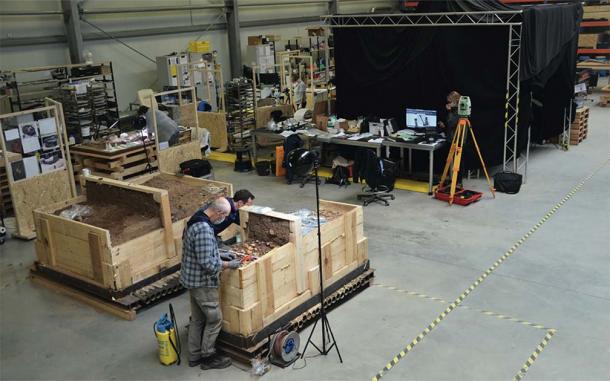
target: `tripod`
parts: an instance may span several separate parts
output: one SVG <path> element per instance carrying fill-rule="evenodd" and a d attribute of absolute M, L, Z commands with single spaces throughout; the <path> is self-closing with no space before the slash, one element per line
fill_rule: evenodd
<path fill-rule="evenodd" d="M 316 194 L 317 230 L 318 236 L 318 256 L 319 266 L 320 288 L 320 310 L 318 318 L 314 324 L 302 353 L 301 358 L 305 356 L 307 348 L 310 344 L 317 349 L 320 354 L 327 355 L 331 351 L 333 347 L 336 349 L 340 362 L 343 362 L 338 346 L 326 315 L 326 312 L 324 304 L 325 295 L 323 282 L 322 259 L 321 238 L 320 219 L 320 208 L 319 185 L 320 181 L 318 175 L 319 161 L 316 159 L 314 163 L 314 175 L 316 180 L 315 184 Z M 320 349 L 311 339 L 314 332 L 319 322 L 321 322 L 322 338 L 322 344 Z"/>
<path fill-rule="evenodd" d="M 466 137 L 469 131 L 474 143 L 475 149 L 482 166 L 490 191 L 495 199 L 495 190 L 492 185 L 481 153 L 469 120 L 467 117 L 460 117 L 455 132 L 447 159 L 439 185 L 436 190 L 437 193 L 441 187 L 443 188 L 451 164 L 453 164 L 449 201 L 450 206 L 453 203 L 461 161 L 462 151 Z"/>

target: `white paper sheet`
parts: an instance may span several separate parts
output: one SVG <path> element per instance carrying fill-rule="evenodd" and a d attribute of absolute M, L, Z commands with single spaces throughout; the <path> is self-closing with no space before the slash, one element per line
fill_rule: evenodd
<path fill-rule="evenodd" d="M 40 174 L 40 169 L 38 161 L 38 159 L 34 156 L 30 157 L 24 157 L 23 160 L 25 168 L 26 178 L 29 178 Z"/>
<path fill-rule="evenodd" d="M 57 132 L 56 124 L 55 122 L 55 118 L 44 118 L 46 119 L 42 119 L 38 120 L 38 126 L 40 134 L 41 135 L 55 135 Z"/>
<path fill-rule="evenodd" d="M 5 133 L 5 140 L 8 141 L 16 140 L 20 138 L 19 131 L 19 129 L 12 129 L 10 130 L 6 130 Z"/>

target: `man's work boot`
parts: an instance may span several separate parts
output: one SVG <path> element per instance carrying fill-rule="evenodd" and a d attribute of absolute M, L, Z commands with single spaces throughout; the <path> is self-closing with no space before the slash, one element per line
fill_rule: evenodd
<path fill-rule="evenodd" d="M 202 357 L 202 360 L 200 368 L 203 370 L 214 369 L 223 369 L 228 367 L 232 364 L 231 360 L 227 357 L 216 354 L 209 357 Z"/>

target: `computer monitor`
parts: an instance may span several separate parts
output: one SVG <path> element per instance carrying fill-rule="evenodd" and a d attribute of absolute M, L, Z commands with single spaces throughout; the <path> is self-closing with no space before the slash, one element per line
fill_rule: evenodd
<path fill-rule="evenodd" d="M 409 128 L 437 128 L 437 114 L 435 110 L 430 110 L 416 109 L 406 108 L 406 126 Z"/>

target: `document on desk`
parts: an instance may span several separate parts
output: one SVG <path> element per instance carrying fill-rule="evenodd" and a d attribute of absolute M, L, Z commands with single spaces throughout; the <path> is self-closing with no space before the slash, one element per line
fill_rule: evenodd
<path fill-rule="evenodd" d="M 351 140 L 358 140 L 366 138 L 371 137 L 374 135 L 370 133 L 364 133 L 362 134 L 356 134 L 346 139 Z"/>
<path fill-rule="evenodd" d="M 286 130 L 282 132 L 281 131 L 280 135 L 286 138 L 292 135 L 297 133 L 298 132 L 287 130 Z"/>
<path fill-rule="evenodd" d="M 380 137 L 381 138 L 372 139 L 368 140 L 368 142 L 373 143 L 377 143 L 381 144 L 384 140 L 384 139 Z"/>

